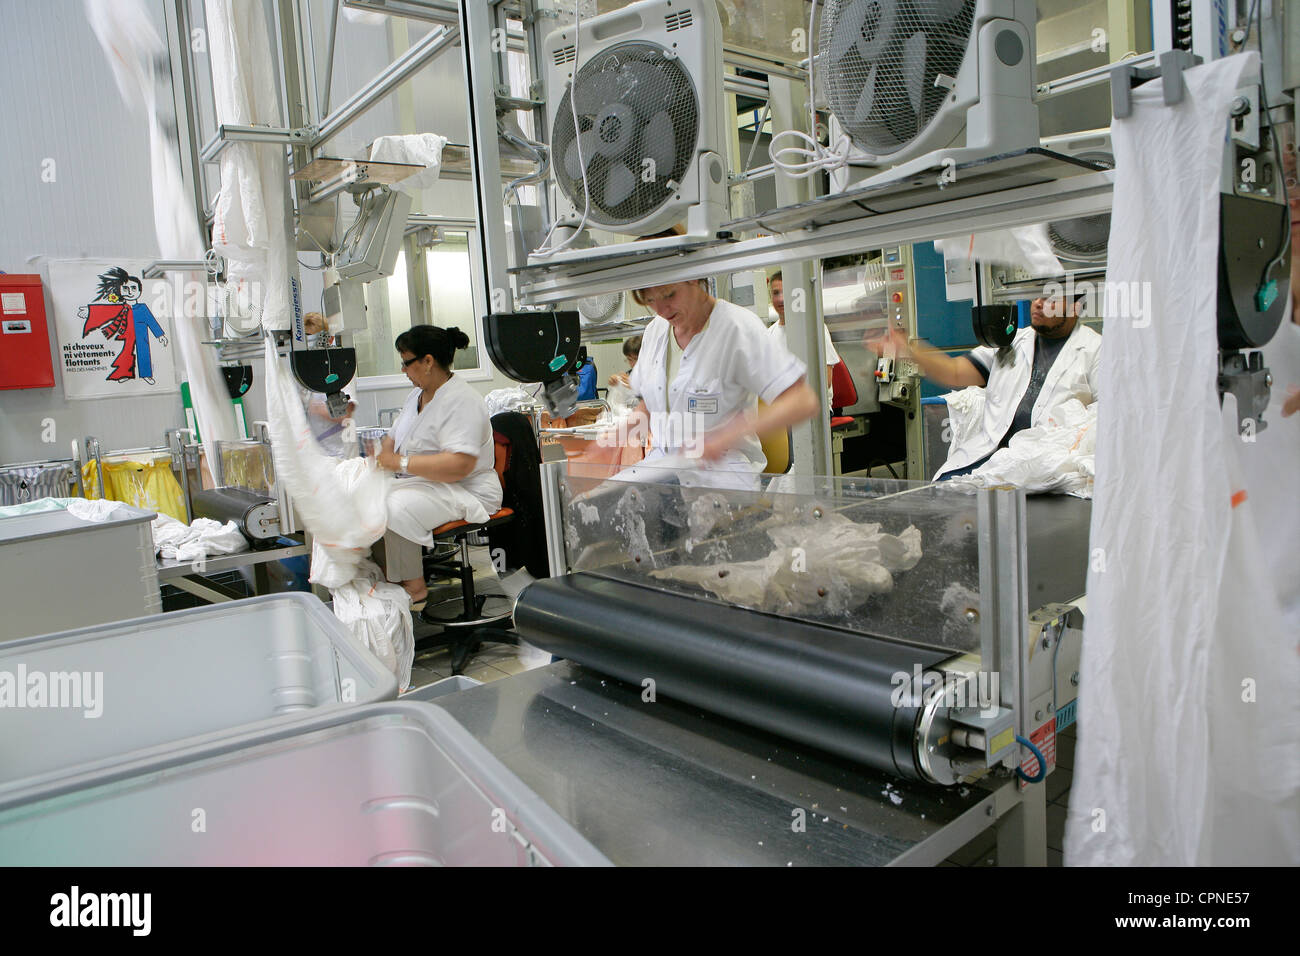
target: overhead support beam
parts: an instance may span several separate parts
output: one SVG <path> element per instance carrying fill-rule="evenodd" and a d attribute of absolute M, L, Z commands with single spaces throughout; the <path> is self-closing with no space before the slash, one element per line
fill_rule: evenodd
<path fill-rule="evenodd" d="M 321 120 L 311 145 L 315 148 L 330 139 L 380 102 L 398 86 L 411 77 L 445 49 L 456 43 L 460 36 L 460 30 L 453 26 L 442 26 L 422 38 L 337 109 Z"/>
<path fill-rule="evenodd" d="M 157 260 L 150 262 L 141 272 L 142 278 L 149 279 L 163 278 L 166 274 L 176 272 L 187 272 L 206 271 L 208 263 L 204 260 Z"/>
<path fill-rule="evenodd" d="M 764 268 L 799 258 L 819 258 L 844 254 L 845 250 L 878 248 L 971 234 L 978 232 L 1110 212 L 1114 171 L 1085 173 L 1064 179 L 877 215 L 733 243 L 721 243 L 696 251 L 658 257 L 639 256 L 610 260 L 606 266 L 587 264 L 570 268 L 566 274 L 547 274 L 519 283 L 524 304 L 550 304 L 588 295 L 709 277 L 723 271 Z"/>
<path fill-rule="evenodd" d="M 1036 88 L 1037 96 L 1040 100 L 1075 90 L 1110 82 L 1113 64 L 1107 64 L 1054 80 L 1038 84 Z M 1155 52 L 1148 52 L 1124 61 L 1125 64 L 1135 67 L 1155 65 L 1157 60 Z"/>
<path fill-rule="evenodd" d="M 200 158 L 207 163 L 216 162 L 225 146 L 231 142 L 271 143 L 290 146 L 306 146 L 311 142 L 312 134 L 310 129 L 304 128 L 291 129 L 280 127 L 229 125 L 224 124 L 219 127 L 215 136 L 201 149 Z"/>
<path fill-rule="evenodd" d="M 346 0 L 346 6 L 355 9 L 380 13 L 386 15 L 414 19 L 442 24 L 454 24 L 458 22 L 459 6 L 458 0 Z"/>
<path fill-rule="evenodd" d="M 724 90 L 729 93 L 737 93 L 763 100 L 769 99 L 769 84 L 765 81 L 728 73 L 724 78 Z"/>

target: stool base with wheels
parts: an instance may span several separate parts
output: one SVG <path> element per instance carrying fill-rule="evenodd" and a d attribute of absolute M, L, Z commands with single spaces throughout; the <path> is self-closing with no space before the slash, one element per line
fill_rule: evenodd
<path fill-rule="evenodd" d="M 501 508 L 482 524 L 459 521 L 450 522 L 432 531 L 435 542 L 454 541 L 459 547 L 459 575 L 461 586 L 461 595 L 425 607 L 419 614 L 424 623 L 442 627 L 448 635 L 452 661 L 452 675 L 459 675 L 468 661 L 479 648 L 484 637 L 483 630 L 491 629 L 493 642 L 517 644 L 514 634 L 508 631 L 512 611 L 507 598 L 501 596 L 504 607 L 489 607 L 486 613 L 484 609 L 487 601 L 498 596 L 478 594 L 475 587 L 474 573 L 469 554 L 468 536 L 509 521 L 514 513 L 510 508 Z"/>

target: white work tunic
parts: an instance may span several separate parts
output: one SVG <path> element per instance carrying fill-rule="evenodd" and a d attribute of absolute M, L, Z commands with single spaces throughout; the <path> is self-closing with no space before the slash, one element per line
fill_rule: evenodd
<path fill-rule="evenodd" d="M 752 312 L 718 299 L 703 330 L 694 336 L 682 353 L 680 367 L 672 383 L 667 382 L 666 358 L 672 329 L 667 320 L 656 316 L 646 325 L 638 360 L 630 376 L 631 389 L 644 400 L 651 417 L 652 449 L 643 462 L 647 467 L 668 456 L 689 455 L 704 435 L 728 422 L 735 414 L 756 411 L 758 399 L 769 403 L 803 378 L 806 367 L 783 346 L 766 333 L 763 322 Z M 752 477 L 761 472 L 766 462 L 758 437 L 750 435 L 715 463 L 696 458 L 688 458 L 692 471 L 733 473 Z"/>
<path fill-rule="evenodd" d="M 823 324 L 823 332 L 825 355 L 825 364 L 832 367 L 840 363 L 840 357 L 834 347 L 828 330 Z M 788 349 L 788 343 L 785 332 L 785 327 L 778 319 L 767 328 L 768 333 L 784 347 Z M 834 405 L 834 390 L 833 383 L 827 380 L 826 389 L 828 408 Z"/>
<path fill-rule="evenodd" d="M 840 358 L 834 346 L 828 330 L 823 324 L 823 335 L 825 354 L 825 365 L 832 366 L 839 364 Z M 768 326 L 768 333 L 780 341 L 782 345 L 788 348 L 785 326 L 778 320 Z"/>
<path fill-rule="evenodd" d="M 417 525 L 429 530 L 450 520 L 476 520 L 477 514 L 454 504 L 459 492 L 468 492 L 490 515 L 501 508 L 502 488 L 494 467 L 494 442 L 490 419 L 484 399 L 464 380 L 454 375 L 437 390 L 422 410 L 418 407 L 421 391 L 418 387 L 411 391 L 389 433 L 399 454 L 415 455 L 448 452 L 475 455 L 475 468 L 466 478 L 451 484 L 410 476 L 401 479 L 389 499 L 391 513 L 394 509 L 396 496 L 405 508 L 412 511 Z M 394 521 L 390 513 L 390 528 L 407 523 Z M 413 540 L 419 540 L 404 529 L 398 531 Z"/>
<path fill-rule="evenodd" d="M 969 353 L 990 370 L 985 387 L 985 406 L 980 426 L 963 439 L 955 438 L 947 459 L 935 476 L 935 481 L 946 473 L 976 463 L 993 452 L 1011 426 L 1019 405 L 1029 386 L 1034 362 L 1034 349 L 1037 333 L 1030 325 L 1017 331 L 1011 346 L 1015 353 L 1014 364 L 998 364 L 996 349 L 982 345 Z M 1101 392 L 1099 369 L 1101 336 L 1080 321 L 1067 339 L 1050 370 L 1033 407 L 1030 427 L 1038 425 L 1050 411 L 1069 398 L 1078 398 L 1085 406 L 1097 400 Z"/>

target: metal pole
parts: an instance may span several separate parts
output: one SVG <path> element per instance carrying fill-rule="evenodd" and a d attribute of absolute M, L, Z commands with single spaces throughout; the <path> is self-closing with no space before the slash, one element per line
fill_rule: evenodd
<path fill-rule="evenodd" d="M 315 50 L 310 8 L 308 0 L 297 0 L 293 9 L 293 22 L 300 39 L 301 60 L 300 65 L 301 89 L 306 114 L 314 119 L 323 114 L 319 106 Z"/>
<path fill-rule="evenodd" d="M 194 211 L 198 224 L 200 241 L 207 242 L 207 226 L 205 216 L 206 200 L 198 151 L 199 133 L 198 124 L 200 120 L 194 92 L 194 71 L 191 42 L 191 23 L 186 0 L 174 0 L 171 4 L 164 5 L 167 38 L 173 79 L 173 95 L 183 183 L 194 196 Z M 174 82 L 179 71 L 180 84 Z M 197 250 L 187 250 L 191 255 Z"/>
<path fill-rule="evenodd" d="M 326 69 L 324 88 L 320 97 L 319 108 L 322 114 L 327 114 L 329 110 L 335 47 L 338 27 L 338 17 L 341 0 L 334 0 L 331 13 Z"/>
<path fill-rule="evenodd" d="M 492 31 L 494 24 L 494 10 L 479 2 L 465 2 L 460 6 L 460 26 L 462 57 L 468 95 L 468 124 L 472 161 L 471 168 L 480 238 L 483 252 L 479 262 L 480 277 L 489 312 L 507 312 L 513 309 L 514 299 L 508 273 L 509 251 L 504 222 L 501 164 L 496 119 L 496 93 L 497 77 L 496 60 L 492 48 Z"/>
<path fill-rule="evenodd" d="M 440 52 L 457 41 L 461 32 L 454 28 L 443 27 L 426 35 L 336 110 L 321 120 L 313 146 L 319 146 L 345 128 L 378 103 L 395 88 L 419 70 Z"/>
<path fill-rule="evenodd" d="M 833 475 L 827 394 L 826 361 L 821 300 L 821 284 L 816 275 L 816 259 L 797 259 L 783 265 L 783 283 L 786 306 L 786 338 L 789 349 L 807 365 L 807 382 L 819 398 L 821 413 L 810 422 L 796 426 L 793 430 L 793 471 L 800 475 Z M 805 84 L 772 75 L 769 82 L 773 129 L 804 129 L 807 124 L 807 112 L 803 105 L 805 96 L 811 95 Z M 779 172 L 775 179 L 777 201 L 782 207 L 796 204 L 812 198 L 811 182 Z"/>

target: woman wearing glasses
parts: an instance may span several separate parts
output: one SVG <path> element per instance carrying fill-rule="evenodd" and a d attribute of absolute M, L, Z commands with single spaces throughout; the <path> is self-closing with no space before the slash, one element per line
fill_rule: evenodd
<path fill-rule="evenodd" d="M 414 387 L 375 457 L 378 466 L 397 473 L 399 482 L 388 498 L 390 528 L 383 540 L 384 562 L 387 580 L 404 585 L 415 606 L 428 597 L 423 572 L 421 546 L 433 546 L 431 530 L 452 520 L 483 521 L 501 507 L 502 488 L 494 467 L 494 440 L 489 416 L 484 400 L 468 383 L 450 371 L 455 350 L 469 346 L 468 337 L 458 329 L 417 324 L 398 336 L 395 343 L 406 375 Z"/>

